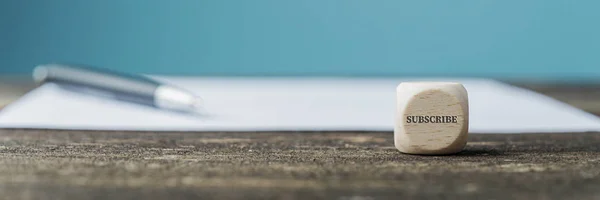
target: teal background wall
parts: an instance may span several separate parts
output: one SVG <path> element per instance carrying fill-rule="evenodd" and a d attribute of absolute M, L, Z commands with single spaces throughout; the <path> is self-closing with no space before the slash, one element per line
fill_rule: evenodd
<path fill-rule="evenodd" d="M 497 0 L 445 1 L 439 0 L 417 1 L 385 0 L 205 0 L 1 0 L 0 5 L 0 73 L 29 73 L 36 64 L 52 62 L 69 62 L 91 64 L 128 72 L 142 73 L 190 75 L 301 75 L 336 76 L 422 76 L 466 76 L 544 78 L 600 78 L 600 1 L 588 0 Z"/>

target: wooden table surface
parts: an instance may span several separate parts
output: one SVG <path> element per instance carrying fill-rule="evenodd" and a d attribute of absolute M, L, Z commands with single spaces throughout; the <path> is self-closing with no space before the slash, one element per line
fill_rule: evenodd
<path fill-rule="evenodd" d="M 175 198 L 199 199 L 344 199 L 417 198 L 452 199 L 600 199 L 600 133 L 538 134 L 471 134 L 466 149 L 461 153 L 450 156 L 419 156 L 402 154 L 393 147 L 392 132 L 255 132 L 233 133 L 71 131 L 40 130 L 0 129 L 0 199 L 162 199 Z M 594 113 L 600 113 L 600 88 L 595 85 L 569 85 L 527 84 L 526 86 Z"/>

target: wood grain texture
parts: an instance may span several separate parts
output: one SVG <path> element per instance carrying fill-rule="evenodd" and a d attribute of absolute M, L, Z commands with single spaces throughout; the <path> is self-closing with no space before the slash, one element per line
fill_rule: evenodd
<path fill-rule="evenodd" d="M 0 193 L 6 198 L 47 199 L 121 199 L 212 198 L 261 199 L 269 198 L 302 199 L 320 198 L 329 199 L 419 198 L 481 198 L 514 199 L 587 198 L 600 196 L 600 133 L 560 134 L 521 134 L 499 135 L 472 134 L 465 150 L 453 156 L 419 156 L 403 154 L 393 147 L 392 132 L 345 133 L 297 132 L 271 133 L 267 132 L 245 133 L 114 132 L 22 130 L 0 130 Z"/>

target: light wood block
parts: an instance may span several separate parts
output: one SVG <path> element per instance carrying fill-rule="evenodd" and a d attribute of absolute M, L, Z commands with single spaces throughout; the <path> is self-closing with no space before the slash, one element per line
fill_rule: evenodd
<path fill-rule="evenodd" d="M 397 88 L 397 107 L 395 123 L 394 138 L 396 148 L 404 153 L 413 154 L 433 155 L 450 154 L 456 153 L 462 150 L 466 144 L 468 132 L 468 122 L 469 118 L 468 97 L 467 92 L 463 85 L 459 83 L 443 82 L 403 82 Z"/>

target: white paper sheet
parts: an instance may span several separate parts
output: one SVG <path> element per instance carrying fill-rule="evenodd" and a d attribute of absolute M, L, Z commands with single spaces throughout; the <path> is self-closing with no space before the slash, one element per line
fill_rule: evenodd
<path fill-rule="evenodd" d="M 345 130 L 368 131 L 392 131 L 395 107 L 395 87 L 402 81 L 426 80 L 424 79 L 357 79 L 325 78 L 200 78 L 165 77 L 157 79 L 191 90 L 205 99 L 208 116 L 202 117 L 164 111 L 152 108 L 69 91 L 52 84 L 47 84 L 29 93 L 0 112 L 0 128 L 82 129 L 87 130 L 141 130 L 164 131 L 258 131 L 281 130 L 304 131 L 338 131 Z M 479 79 L 441 79 L 445 81 L 455 81 L 463 83 L 469 92 L 470 110 L 470 133 L 578 132 L 591 131 L 600 131 L 600 119 L 592 115 L 540 94 L 491 80 Z"/>

